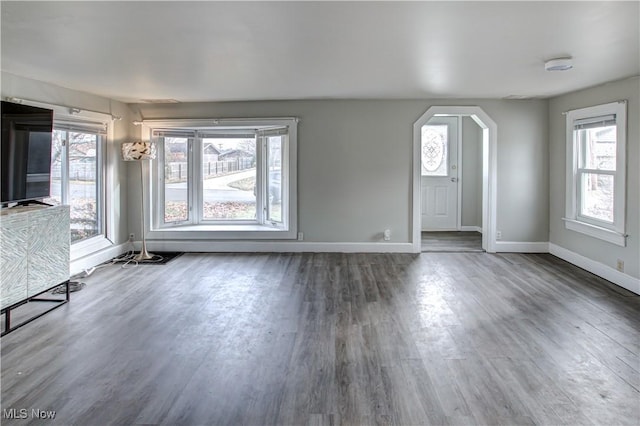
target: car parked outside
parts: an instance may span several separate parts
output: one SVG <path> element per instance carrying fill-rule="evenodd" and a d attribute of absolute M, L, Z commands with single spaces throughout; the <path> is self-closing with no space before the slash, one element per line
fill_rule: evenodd
<path fill-rule="evenodd" d="M 269 201 L 272 203 L 279 203 L 281 200 L 281 170 L 273 170 L 269 172 Z M 254 184 L 253 190 L 253 194 L 257 195 L 256 187 Z"/>

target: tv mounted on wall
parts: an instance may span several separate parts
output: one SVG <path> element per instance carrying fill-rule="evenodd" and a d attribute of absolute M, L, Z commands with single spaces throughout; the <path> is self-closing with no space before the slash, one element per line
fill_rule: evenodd
<path fill-rule="evenodd" d="M 0 202 L 4 205 L 15 202 L 23 204 L 27 202 L 40 200 L 50 195 L 53 110 L 3 101 L 1 101 L 1 110 L 0 175 L 1 197 Z"/>

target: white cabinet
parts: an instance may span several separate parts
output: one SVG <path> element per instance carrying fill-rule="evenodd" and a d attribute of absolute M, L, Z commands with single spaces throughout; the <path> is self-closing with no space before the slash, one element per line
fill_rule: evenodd
<path fill-rule="evenodd" d="M 26 219 L 26 215 L 24 218 L 19 215 L 1 215 L 0 219 L 0 309 L 18 302 L 26 298 L 28 293 L 27 289 L 28 279 L 28 258 L 27 253 L 29 228 Z"/>
<path fill-rule="evenodd" d="M 46 207 L 42 206 L 30 206 L 0 210 L 0 308 L 3 309 L 43 292 L 69 279 L 70 246 L 69 219 L 69 206 Z"/>

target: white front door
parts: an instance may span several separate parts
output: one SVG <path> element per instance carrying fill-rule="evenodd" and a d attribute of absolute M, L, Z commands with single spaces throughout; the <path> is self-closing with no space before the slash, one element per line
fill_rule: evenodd
<path fill-rule="evenodd" d="M 458 165 L 457 161 L 458 139 L 458 117 L 434 117 L 421 127 L 421 197 L 422 231 L 457 230 L 458 206 Z"/>

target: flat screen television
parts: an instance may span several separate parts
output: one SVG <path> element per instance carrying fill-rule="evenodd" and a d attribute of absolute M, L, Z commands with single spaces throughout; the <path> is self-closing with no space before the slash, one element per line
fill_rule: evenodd
<path fill-rule="evenodd" d="M 51 162 L 53 115 L 53 110 L 9 102 L 1 101 L 0 179 L 1 195 L 0 202 L 4 205 L 14 202 L 24 203 L 28 201 L 39 200 L 50 196 Z"/>

